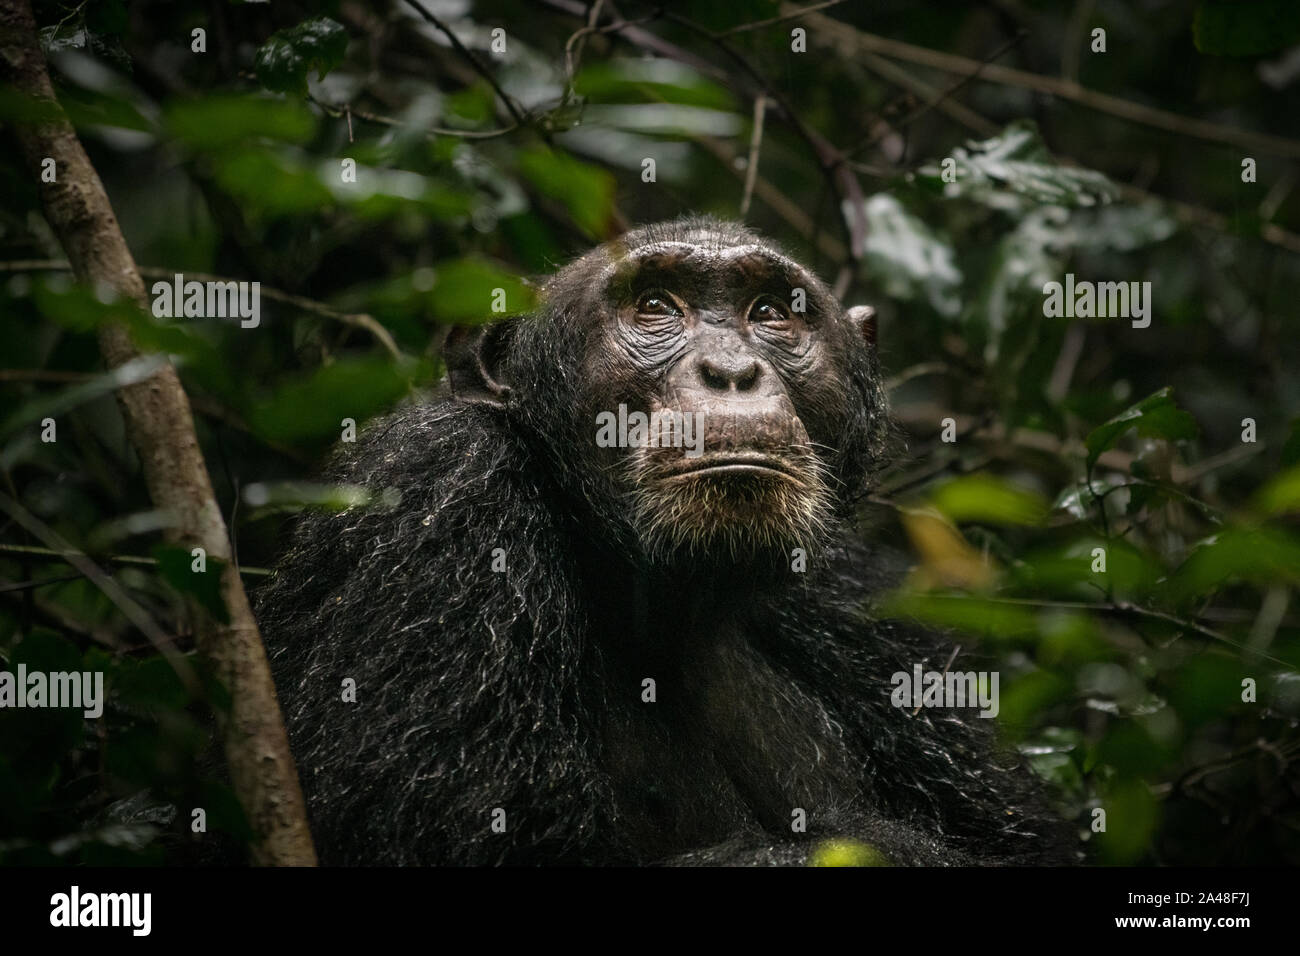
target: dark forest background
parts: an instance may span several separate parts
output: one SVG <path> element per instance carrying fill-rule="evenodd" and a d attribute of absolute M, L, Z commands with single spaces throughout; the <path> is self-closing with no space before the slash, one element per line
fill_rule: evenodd
<path fill-rule="evenodd" d="M 916 568 L 892 609 L 953 631 L 966 654 L 991 655 L 1002 675 L 1000 727 L 1049 780 L 1093 861 L 1111 864 L 1300 862 L 1300 525 L 1300 180 L 1300 7 L 1285 0 L 1126 0 L 822 3 L 812 12 L 764 0 L 706 4 L 535 2 L 252 3 L 67 0 L 35 5 L 59 98 L 98 170 L 147 285 L 178 273 L 261 282 L 262 323 L 156 318 L 74 283 L 10 133 L 30 118 L 28 101 L 0 87 L 0 492 L 0 669 L 104 670 L 111 697 L 100 721 L 70 711 L 0 710 L 0 863 L 165 862 L 183 859 L 190 818 L 167 808 L 206 807 L 209 829 L 246 838 L 249 826 L 219 767 L 206 713 L 115 598 L 60 555 L 68 545 L 90 556 L 184 653 L 193 657 L 188 602 L 210 600 L 150 500 L 113 396 L 123 374 L 105 372 L 94 334 L 102 321 L 127 321 L 141 346 L 175 357 L 246 587 L 257 586 L 287 520 L 304 507 L 344 507 L 354 492 L 311 483 L 346 418 L 363 423 L 439 380 L 441 346 L 452 324 L 491 321 L 492 290 L 503 287 L 510 311 L 526 310 L 533 278 L 631 225 L 696 212 L 746 220 L 815 268 L 850 303 L 877 306 L 880 350 L 903 440 L 865 518 L 911 553 Z M 1075 279 L 1151 283 L 1151 320 L 1045 317 L 1043 285 Z"/>

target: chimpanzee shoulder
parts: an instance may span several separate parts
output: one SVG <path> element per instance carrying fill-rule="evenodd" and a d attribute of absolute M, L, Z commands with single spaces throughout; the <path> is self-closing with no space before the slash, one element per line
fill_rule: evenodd
<path fill-rule="evenodd" d="M 593 775 L 580 744 L 582 699 L 577 685 L 581 611 L 564 539 L 522 445 L 514 442 L 489 409 L 445 400 L 409 406 L 365 431 L 356 445 L 345 445 L 328 473 L 333 480 L 398 494 L 397 504 L 304 515 L 272 579 L 257 595 L 258 616 L 273 647 L 272 663 L 322 860 L 327 863 L 489 862 L 517 857 L 515 842 L 561 856 L 586 824 Z M 523 802 L 547 805 L 553 820 L 532 815 L 505 839 L 485 842 L 478 833 L 487 807 L 518 808 Z M 492 547 L 503 543 L 510 549 L 503 573 L 492 571 Z M 356 685 L 355 703 L 344 701 L 344 681 Z"/>

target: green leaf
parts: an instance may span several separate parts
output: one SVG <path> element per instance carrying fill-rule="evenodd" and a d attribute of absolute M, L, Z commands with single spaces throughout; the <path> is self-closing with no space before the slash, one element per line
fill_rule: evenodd
<path fill-rule="evenodd" d="M 495 93 L 487 82 L 478 82 L 446 97 L 444 109 L 444 120 L 452 127 L 474 127 L 484 124 L 494 116 Z"/>
<path fill-rule="evenodd" d="M 265 139 L 296 143 L 306 142 L 314 135 L 317 120 L 301 103 L 272 99 L 261 95 L 237 96 L 222 95 L 172 103 L 166 110 L 164 124 L 173 136 L 196 153 L 206 153 L 227 147 L 251 145 L 250 141 Z"/>
<path fill-rule="evenodd" d="M 990 365 L 1000 359 L 1003 335 L 1020 320 L 1037 322 L 1042 320 L 1043 286 L 1059 276 L 1064 254 L 1070 245 L 1069 214 L 1061 207 L 1049 206 L 1031 210 L 997 245 L 991 265 L 985 270 L 986 277 L 976 297 L 969 301 L 963 321 L 985 327 L 986 333 L 984 357 Z"/>
<path fill-rule="evenodd" d="M 389 407 L 408 392 L 414 382 L 427 380 L 430 364 L 421 362 L 400 369 L 385 359 L 368 358 L 359 360 L 342 360 L 318 369 L 308 377 L 281 385 L 269 398 L 255 403 L 248 415 L 248 422 L 259 435 L 275 441 L 318 441 L 338 438 L 343 418 L 354 418 L 358 423 Z"/>
<path fill-rule="evenodd" d="M 1279 583 L 1300 583 L 1300 540 L 1279 530 L 1253 527 L 1237 527 L 1225 530 L 1198 543 L 1171 579 L 1169 586 L 1170 594 L 1175 601 L 1203 600 L 1226 583 L 1235 580 L 1246 580 L 1264 588 Z"/>
<path fill-rule="evenodd" d="M 1056 702 L 1070 698 L 1072 691 L 1070 684 L 1060 676 L 1040 669 L 1020 675 L 1010 682 L 1002 682 L 1000 689 L 999 723 L 1013 735 L 1021 735 L 1034 727 L 1042 718 L 1045 712 Z"/>
<path fill-rule="evenodd" d="M 353 508 L 391 508 L 400 503 L 400 491 L 391 487 L 376 492 L 363 486 L 351 484 L 320 484 L 294 481 L 250 484 L 244 487 L 242 497 L 244 502 L 254 509 L 252 521 L 268 514 L 284 512 L 297 512 L 307 508 L 340 513 Z"/>
<path fill-rule="evenodd" d="M 1123 539 L 1104 540 L 1096 537 L 1083 537 L 1061 545 L 1053 545 L 1027 554 L 1009 569 L 1018 591 L 1048 598 L 1091 601 L 1096 599 L 1098 587 L 1103 587 L 1118 597 L 1135 600 L 1146 600 L 1154 590 L 1163 572 L 1163 566 Z M 1092 572 L 1094 549 L 1104 547 L 1106 555 L 1106 573 Z"/>
<path fill-rule="evenodd" d="M 691 138 L 702 135 L 725 137 L 738 135 L 744 125 L 741 117 L 733 112 L 667 103 L 617 105 L 591 105 L 584 109 L 584 127 L 606 127 L 654 136 Z M 604 135 L 613 135 L 609 129 L 603 129 Z"/>
<path fill-rule="evenodd" d="M 729 0 L 725 3 L 713 4 L 698 4 L 692 8 L 691 15 L 700 24 L 712 30 L 721 32 L 726 29 L 769 19 L 780 13 L 780 6 L 776 0 Z"/>
<path fill-rule="evenodd" d="M 1045 501 L 1038 495 L 989 474 L 976 474 L 954 479 L 937 488 L 932 494 L 932 504 L 954 522 L 970 521 L 1022 525 L 1039 525 L 1047 513 Z"/>
<path fill-rule="evenodd" d="M 1300 5 L 1293 0 L 1202 0 L 1196 10 L 1193 21 L 1193 39 L 1197 50 L 1203 53 L 1225 56 L 1258 56 L 1284 49 L 1300 39 Z"/>
<path fill-rule="evenodd" d="M 73 90 L 61 95 L 60 101 L 70 121 L 79 128 L 110 127 L 153 133 L 155 129 L 154 124 L 142 114 L 135 104 L 122 97 L 97 91 Z"/>
<path fill-rule="evenodd" d="M 712 109 L 730 111 L 735 109 L 736 103 L 731 93 L 684 64 L 665 58 L 642 59 L 617 58 L 584 66 L 575 79 L 575 92 L 594 103 L 615 104 L 662 102 Z"/>
<path fill-rule="evenodd" d="M 521 174 L 539 193 L 561 203 L 568 211 L 577 225 L 590 237 L 597 238 L 605 235 L 613 210 L 615 183 L 613 175 L 606 170 L 551 150 L 540 148 L 519 154 L 518 161 Z"/>
<path fill-rule="evenodd" d="M 1286 466 L 1300 465 L 1300 417 L 1291 422 L 1289 435 L 1284 444 L 1281 453 L 1281 465 Z"/>
<path fill-rule="evenodd" d="M 274 33 L 258 50 L 255 57 L 255 67 L 259 78 L 266 88 L 278 92 L 306 94 L 308 73 L 314 69 L 321 79 L 341 63 L 346 52 L 348 37 L 343 27 L 331 18 L 321 16 L 306 20 L 294 27 Z"/>
<path fill-rule="evenodd" d="M 75 281 L 67 274 L 54 274 L 37 279 L 33 286 L 32 295 L 39 311 L 43 317 L 65 328 L 78 332 L 94 331 L 102 325 L 120 321 L 128 323 L 145 318 L 145 314 L 134 301 L 112 295 L 98 296 L 89 286 Z"/>
<path fill-rule="evenodd" d="M 246 150 L 227 154 L 216 161 L 216 176 L 219 183 L 246 206 L 246 214 L 272 219 L 297 213 L 308 213 L 330 207 L 334 204 L 330 191 L 314 172 L 303 167 L 291 157 L 266 150 Z"/>
<path fill-rule="evenodd" d="M 170 663 L 160 654 L 141 659 L 129 658 L 123 659 L 111 676 L 112 697 L 124 708 L 135 713 L 146 713 L 167 710 L 182 711 L 190 700 L 190 694 Z"/>
<path fill-rule="evenodd" d="M 430 227 L 426 219 L 456 222 L 467 219 L 475 211 L 476 197 L 471 193 L 410 171 L 357 166 L 357 182 L 340 182 L 338 159 L 323 162 L 317 171 L 321 181 L 327 184 L 337 201 L 351 207 L 358 217 L 371 220 L 392 219 L 402 216 L 418 217 L 418 221 L 425 224 L 420 231 L 425 233 Z"/>
<path fill-rule="evenodd" d="M 522 280 L 482 258 L 469 257 L 440 263 L 435 270 L 435 283 L 429 295 L 435 319 L 446 323 L 469 324 L 489 321 L 498 316 L 527 313 L 535 303 L 535 293 Z M 494 311 L 494 305 L 500 303 L 502 311 Z"/>
<path fill-rule="evenodd" d="M 808 866 L 825 867 L 875 867 L 891 865 L 887 857 L 871 845 L 854 840 L 836 839 L 820 843 L 808 859 Z"/>
<path fill-rule="evenodd" d="M 1167 676 L 1169 685 L 1165 690 L 1166 698 L 1175 709 L 1181 722 L 1186 726 L 1195 726 L 1227 716 L 1242 709 L 1242 678 L 1251 675 L 1244 672 L 1235 655 L 1211 653 L 1184 661 L 1177 670 Z"/>
<path fill-rule="evenodd" d="M 1270 481 L 1255 497 L 1255 507 L 1264 514 L 1271 515 L 1300 512 L 1300 467 L 1293 467 L 1283 472 Z"/>
<path fill-rule="evenodd" d="M 1022 743 L 1019 749 L 1036 772 L 1062 790 L 1071 793 L 1081 792 L 1083 782 L 1079 766 L 1084 745 L 1083 734 L 1072 728 L 1047 727 L 1031 739 Z"/>
<path fill-rule="evenodd" d="M 1127 203 L 1089 209 L 1076 210 L 1070 217 L 1069 240 L 1074 248 L 1089 251 L 1112 251 L 1126 253 L 1164 241 L 1178 230 L 1178 222 L 1162 202 L 1153 199 L 1134 205 Z"/>
<path fill-rule="evenodd" d="M 1125 719 L 1112 723 L 1109 732 L 1100 742 L 1098 756 L 1101 762 L 1124 774 L 1147 774 L 1156 772 L 1176 755 L 1166 739 L 1159 739 L 1151 733 L 1149 723 L 1140 719 Z M 1115 703 L 1119 714 L 1141 713 L 1154 705 L 1155 709 L 1163 709 L 1163 704 L 1155 703 L 1149 696 L 1147 700 L 1127 699 Z"/>
<path fill-rule="evenodd" d="M 928 594 L 903 591 L 893 595 L 882 603 L 878 611 L 884 615 L 915 620 L 937 627 L 952 629 L 997 640 L 1028 637 L 1036 634 L 1037 626 L 1034 610 L 1028 607 L 955 594 Z"/>
<path fill-rule="evenodd" d="M 201 572 L 193 570 L 194 557 L 189 549 L 173 545 L 159 545 L 152 550 L 162 576 L 177 592 L 193 598 L 222 624 L 229 623 L 229 613 L 221 593 L 221 578 L 226 563 L 210 555 L 205 558 L 204 566 L 205 570 Z"/>
<path fill-rule="evenodd" d="M 1149 787 L 1142 780 L 1126 778 L 1114 785 L 1104 799 L 1107 826 L 1106 830 L 1096 835 L 1101 861 L 1110 864 L 1132 864 L 1138 861 L 1150 845 L 1159 817 L 1159 806 Z"/>
<path fill-rule="evenodd" d="M 120 322 L 130 327 L 132 338 L 143 352 L 154 352 L 173 357 L 174 364 L 214 393 L 237 398 L 243 394 L 245 383 L 232 374 L 229 359 L 203 334 L 203 324 L 191 319 L 174 322 L 156 319 L 129 299 L 103 301 L 84 285 L 72 282 L 67 275 L 51 275 L 36 282 L 33 287 L 33 298 L 44 317 L 65 327 L 81 332 L 93 330 L 106 323 Z M 106 378 L 90 388 L 112 387 L 110 378 Z M 71 397 L 56 397 L 55 401 L 79 401 L 74 389 Z M 147 282 L 147 289 L 150 296 L 157 282 Z"/>
<path fill-rule="evenodd" d="M 1103 480 L 1097 479 L 1090 485 L 1085 481 L 1064 487 L 1050 506 L 1052 511 L 1064 511 L 1080 521 L 1086 520 L 1092 507 L 1116 486 Z"/>
<path fill-rule="evenodd" d="M 917 174 L 925 184 L 951 198 L 968 198 L 998 209 L 1019 208 L 1025 202 L 1087 208 L 1119 198 L 1119 187 L 1104 174 L 1094 170 L 1062 165 L 1048 151 L 1032 121 L 1020 120 L 1011 124 L 998 136 L 953 149 L 952 158 L 955 162 L 956 181 L 945 183 L 942 178 L 943 162 L 931 163 L 922 167 Z"/>
<path fill-rule="evenodd" d="M 1110 659 L 1111 650 L 1099 632 L 1098 619 L 1088 612 L 1050 609 L 1042 612 L 1039 617 L 1038 661 L 1040 665 L 1059 672 L 1074 672 L 1084 664 Z"/>
<path fill-rule="evenodd" d="M 954 250 L 948 242 L 940 238 L 919 218 L 911 214 L 891 194 L 877 193 L 866 200 L 865 209 L 868 226 L 866 256 L 869 265 L 889 296 L 907 301 L 922 300 L 941 315 L 953 318 L 961 309 L 960 289 L 963 277 L 955 262 Z"/>
<path fill-rule="evenodd" d="M 1166 387 L 1137 403 L 1090 432 L 1086 439 L 1088 468 L 1092 467 L 1103 452 L 1113 447 L 1122 435 L 1135 427 L 1143 437 L 1154 437 L 1172 441 L 1193 438 L 1198 434 L 1196 422 L 1190 414 L 1178 408 L 1172 398 L 1172 388 Z"/>

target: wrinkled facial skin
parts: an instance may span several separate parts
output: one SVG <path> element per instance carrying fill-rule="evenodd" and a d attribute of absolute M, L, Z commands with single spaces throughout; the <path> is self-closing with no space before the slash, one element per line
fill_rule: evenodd
<path fill-rule="evenodd" d="M 722 553 L 738 560 L 765 550 L 815 546 L 846 487 L 840 444 L 864 419 L 864 395 L 854 380 L 869 363 L 863 331 L 813 275 L 759 242 L 724 242 L 705 236 L 651 242 L 629 250 L 613 246 L 588 293 L 605 304 L 587 334 L 579 392 L 580 415 L 589 423 L 592 459 L 609 477 L 647 554 L 661 558 Z M 646 428 L 607 429 L 599 442 L 597 422 L 628 421 L 634 411 L 645 415 Z"/>

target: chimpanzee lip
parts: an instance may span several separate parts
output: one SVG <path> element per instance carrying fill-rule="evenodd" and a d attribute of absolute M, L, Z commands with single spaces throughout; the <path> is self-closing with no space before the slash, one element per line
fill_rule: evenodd
<path fill-rule="evenodd" d="M 797 477 L 789 465 L 777 457 L 757 452 L 739 452 L 735 453 L 719 453 L 686 460 L 675 465 L 668 477 L 674 478 L 688 476 L 732 474 L 736 475 L 751 474 L 776 474 L 786 477 Z"/>

